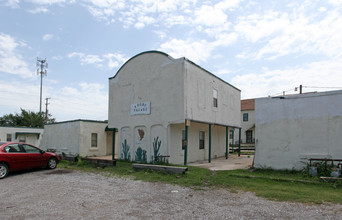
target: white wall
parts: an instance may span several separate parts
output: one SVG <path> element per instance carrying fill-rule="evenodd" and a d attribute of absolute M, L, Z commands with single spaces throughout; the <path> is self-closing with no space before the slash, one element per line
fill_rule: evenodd
<path fill-rule="evenodd" d="M 19 142 L 21 136 L 23 136 L 26 140 L 25 142 L 32 145 L 39 146 L 40 142 L 42 138 L 43 132 L 44 134 L 44 129 L 40 128 L 35 128 L 17 127 L 0 127 L 0 141 L 6 142 L 7 140 L 7 134 L 11 134 L 11 141 L 14 142 Z M 15 138 L 15 133 L 17 132 L 26 133 L 28 134 L 21 134 L 17 135 L 17 138 Z M 37 134 L 29 134 L 32 133 L 39 133 L 39 139 Z"/>
<path fill-rule="evenodd" d="M 44 126 L 44 134 L 40 146 L 43 150 L 50 149 L 56 149 L 58 154 L 61 154 L 62 152 L 67 153 L 77 154 L 83 157 L 88 156 L 103 156 L 107 154 L 107 135 L 105 131 L 106 123 L 96 121 L 84 120 L 76 120 L 74 121 L 69 121 L 50 124 Z M 98 148 L 91 148 L 91 133 L 97 133 L 97 141 Z"/>
<path fill-rule="evenodd" d="M 105 129 L 107 125 L 107 123 L 94 122 L 86 121 L 80 121 L 80 129 L 79 144 L 80 142 L 79 148 L 80 156 L 105 156 L 107 152 L 106 153 L 107 143 L 107 135 L 105 131 Z M 91 145 L 91 134 L 96 132 L 97 136 L 97 148 L 92 148 Z"/>
<path fill-rule="evenodd" d="M 218 78 L 202 69 L 193 63 L 185 59 L 185 75 L 186 75 L 184 84 L 185 86 L 185 118 L 188 119 L 203 122 L 209 122 L 213 124 L 229 125 L 230 126 L 240 127 L 240 112 L 241 106 L 240 97 L 241 91 Z M 218 107 L 213 107 L 213 91 L 214 89 L 218 91 Z"/>
<path fill-rule="evenodd" d="M 62 152 L 67 153 L 80 154 L 79 148 L 80 144 L 79 136 L 80 136 L 80 121 L 70 121 L 68 122 L 64 122 L 52 124 L 48 124 L 44 126 L 44 134 L 41 142 L 40 147 L 45 150 L 50 149 L 56 149 L 58 154 L 61 154 Z"/>
<path fill-rule="evenodd" d="M 285 96 L 285 99 L 273 98 L 268 98 L 256 99 L 255 103 L 256 125 L 256 140 L 255 167 L 270 167 L 276 169 L 300 169 L 304 167 L 310 158 L 325 158 L 342 159 L 342 144 L 341 140 L 342 122 L 342 91 L 333 91 L 329 92 L 310 94 L 305 94 L 290 96 Z"/>

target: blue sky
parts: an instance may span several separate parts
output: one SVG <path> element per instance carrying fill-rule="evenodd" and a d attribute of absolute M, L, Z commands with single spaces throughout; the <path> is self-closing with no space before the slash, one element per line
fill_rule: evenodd
<path fill-rule="evenodd" d="M 48 107 L 51 114 L 59 121 L 78 119 L 106 120 L 108 116 L 108 78 L 113 76 L 126 60 L 139 53 L 150 50 L 160 50 L 176 58 L 185 57 L 240 89 L 242 99 L 279 95 L 284 91 L 288 94 L 299 93 L 294 89 L 302 83 L 304 92 L 321 91 L 342 89 L 342 0 L 249 1 L 244 0 L 208 1 L 183 0 L 22 0 L 0 0 L 0 116 L 11 113 L 20 113 L 20 108 L 33 111 L 39 111 L 40 78 L 36 73 L 36 57 L 46 58 L 49 65 L 47 76 L 43 80 L 43 99 L 50 98 Z"/>

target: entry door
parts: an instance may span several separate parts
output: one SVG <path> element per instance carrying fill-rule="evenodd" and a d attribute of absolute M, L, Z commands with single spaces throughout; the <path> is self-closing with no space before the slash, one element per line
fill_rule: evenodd
<path fill-rule="evenodd" d="M 253 131 L 246 131 L 246 143 L 252 143 L 253 137 Z"/>

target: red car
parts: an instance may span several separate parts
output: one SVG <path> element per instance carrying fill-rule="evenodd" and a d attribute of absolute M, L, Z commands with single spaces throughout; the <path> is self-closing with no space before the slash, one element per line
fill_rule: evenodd
<path fill-rule="evenodd" d="M 23 170 L 38 168 L 46 167 L 50 169 L 56 168 L 58 163 L 59 163 L 60 159 L 56 153 L 46 152 L 32 145 L 24 143 L 16 142 L 0 142 L 0 179 L 5 178 L 9 172 Z"/>

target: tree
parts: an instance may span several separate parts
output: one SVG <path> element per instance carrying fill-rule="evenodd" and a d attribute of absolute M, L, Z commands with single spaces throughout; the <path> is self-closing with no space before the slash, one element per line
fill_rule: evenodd
<path fill-rule="evenodd" d="M 5 115 L 2 117 L 0 117 L 0 126 L 11 126 L 18 127 L 16 126 L 25 127 L 30 127 L 43 128 L 44 124 L 53 123 L 55 122 L 55 118 L 51 118 L 51 114 L 48 114 L 47 118 L 44 112 L 37 112 L 29 111 L 22 109 L 21 110 L 21 114 L 19 115 L 18 113 Z"/>

